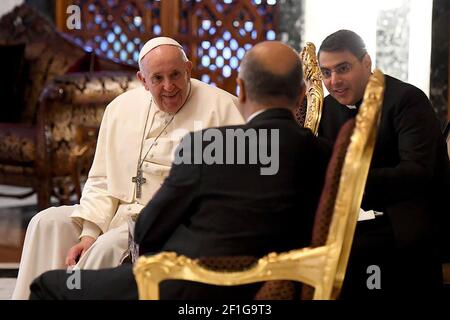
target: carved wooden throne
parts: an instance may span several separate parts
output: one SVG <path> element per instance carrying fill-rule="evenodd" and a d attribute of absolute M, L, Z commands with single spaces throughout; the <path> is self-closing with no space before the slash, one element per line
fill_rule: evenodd
<path fill-rule="evenodd" d="M 32 190 L 24 194 L 4 194 L 0 195 L 22 198 L 36 192 L 38 197 L 38 208 L 42 209 L 50 206 L 50 196 L 56 196 L 60 203 L 69 203 L 72 195 L 80 196 L 80 177 L 87 172 L 92 162 L 96 138 L 95 129 L 99 127 L 104 109 L 109 102 L 119 94 L 139 84 L 134 78 L 135 68 L 101 58 L 77 45 L 64 35 L 56 31 L 52 23 L 24 4 L 16 8 L 0 19 L 0 49 L 4 53 L 11 48 L 16 48 L 16 55 L 10 59 L 16 61 L 20 67 L 8 81 L 16 81 L 14 87 L 18 89 L 15 102 L 2 102 L 1 111 L 9 112 L 0 114 L 0 184 L 28 187 Z M 110 70 L 107 72 L 99 72 L 99 70 Z"/>

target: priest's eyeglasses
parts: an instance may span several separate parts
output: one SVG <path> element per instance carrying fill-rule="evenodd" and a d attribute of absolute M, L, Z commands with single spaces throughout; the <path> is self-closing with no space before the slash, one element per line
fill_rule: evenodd
<path fill-rule="evenodd" d="M 331 78 L 333 72 L 334 72 L 339 75 L 344 75 L 351 71 L 352 69 L 352 64 L 348 62 L 344 62 L 336 66 L 335 68 L 331 69 L 325 68 L 321 68 L 321 72 L 324 79 L 328 79 Z"/>

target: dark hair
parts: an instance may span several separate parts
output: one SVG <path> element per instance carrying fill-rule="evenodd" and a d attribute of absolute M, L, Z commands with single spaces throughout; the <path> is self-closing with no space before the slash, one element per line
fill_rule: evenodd
<path fill-rule="evenodd" d="M 360 60 L 367 54 L 366 46 L 363 40 L 359 35 L 352 31 L 348 30 L 340 30 L 331 34 L 325 38 L 320 47 L 318 53 L 318 59 L 320 56 L 321 51 L 330 52 L 336 52 L 349 51 Z"/>
<path fill-rule="evenodd" d="M 250 53 L 243 60 L 241 64 L 241 76 L 245 83 L 246 87 L 246 91 L 248 98 L 258 103 L 263 103 L 267 102 L 267 99 L 278 98 L 287 98 L 291 103 L 295 103 L 298 98 L 303 79 L 301 62 L 299 58 L 289 71 L 283 74 L 276 74 L 266 69 L 256 56 Z"/>

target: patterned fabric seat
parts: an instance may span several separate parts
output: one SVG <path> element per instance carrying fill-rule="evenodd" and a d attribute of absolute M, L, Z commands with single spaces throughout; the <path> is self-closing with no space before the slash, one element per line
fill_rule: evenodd
<path fill-rule="evenodd" d="M 92 134 L 99 126 L 104 109 L 109 102 L 119 94 L 138 84 L 134 78 L 135 68 L 100 58 L 91 52 L 87 52 L 55 29 L 52 23 L 25 4 L 18 7 L 0 19 L 0 54 L 5 55 L 11 47 L 23 55 L 16 59 L 21 67 L 17 69 L 18 75 L 3 81 L 16 81 L 17 90 L 14 102 L 6 102 L 2 107 L 0 115 L 0 184 L 29 187 L 33 190 L 29 193 L 21 195 L 0 195 L 9 196 L 24 197 L 36 192 L 38 196 L 38 208 L 42 209 L 50 206 L 50 196 L 56 196 L 61 203 L 69 203 L 71 195 L 76 194 L 80 196 L 80 176 L 86 173 L 92 160 L 95 144 Z M 101 73 L 102 69 L 110 72 Z"/>

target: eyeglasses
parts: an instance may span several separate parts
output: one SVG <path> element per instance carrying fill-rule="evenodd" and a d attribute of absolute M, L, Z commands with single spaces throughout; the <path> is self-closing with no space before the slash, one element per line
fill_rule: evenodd
<path fill-rule="evenodd" d="M 332 75 L 333 71 L 334 72 L 339 75 L 343 75 L 346 74 L 352 70 L 352 64 L 348 62 L 345 62 L 338 65 L 338 66 L 333 69 L 321 68 L 321 71 L 324 79 L 329 79 Z"/>

